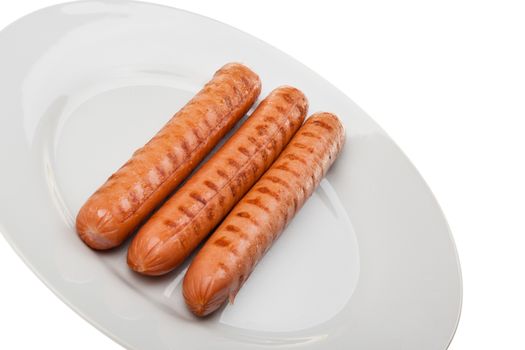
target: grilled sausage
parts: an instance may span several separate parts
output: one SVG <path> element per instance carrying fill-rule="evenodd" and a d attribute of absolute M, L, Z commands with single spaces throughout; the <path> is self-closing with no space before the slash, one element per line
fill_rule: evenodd
<path fill-rule="evenodd" d="M 197 246 L 223 218 L 269 167 L 278 156 L 302 124 L 307 110 L 307 101 L 303 93 L 292 87 L 281 87 L 276 89 L 263 101 L 241 127 L 219 151 L 202 166 L 143 226 L 132 241 L 128 253 L 128 265 L 137 272 L 148 275 L 160 275 L 168 272 L 177 267 Z"/>
<path fill-rule="evenodd" d="M 108 249 L 120 245 L 160 202 L 182 181 L 246 112 L 258 97 L 261 87 L 259 77 L 247 67 L 236 63 L 230 63 L 218 70 L 210 81 L 144 146 L 136 151 L 130 160 L 115 173 L 91 196 L 79 211 L 76 221 L 76 229 L 81 239 L 93 249 Z"/>
<path fill-rule="evenodd" d="M 344 128 L 336 116 L 328 113 L 319 113 L 309 117 L 276 161 L 247 194 L 243 197 L 208 240 L 192 262 L 185 276 L 183 284 L 183 296 L 190 310 L 197 316 L 205 316 L 220 307 L 228 298 L 231 302 L 258 262 L 302 205 L 313 192 L 339 153 L 344 143 Z"/>

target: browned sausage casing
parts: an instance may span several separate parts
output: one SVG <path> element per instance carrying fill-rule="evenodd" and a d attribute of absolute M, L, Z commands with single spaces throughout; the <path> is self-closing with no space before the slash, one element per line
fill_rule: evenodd
<path fill-rule="evenodd" d="M 247 67 L 236 63 L 230 63 L 218 70 L 210 81 L 144 146 L 136 151 L 130 160 L 115 173 L 91 196 L 79 211 L 76 221 L 76 228 L 79 235 L 86 244 L 95 249 L 108 249 L 119 245 L 140 223 L 193 169 L 248 110 L 260 94 L 261 86 L 259 77 Z"/>
<path fill-rule="evenodd" d="M 190 310 L 198 316 L 205 316 L 218 308 L 228 299 L 232 300 L 255 266 L 305 201 L 313 192 L 339 153 L 344 143 L 344 128 L 336 116 L 328 113 L 319 113 L 309 117 L 276 161 L 247 194 L 243 197 L 209 239 L 190 265 L 183 283 L 183 296 Z"/>
<path fill-rule="evenodd" d="M 166 273 L 177 267 L 197 246 L 224 217 L 270 166 L 302 124 L 307 112 L 307 101 L 303 93 L 292 87 L 279 87 L 269 94 L 240 128 L 217 153 L 210 158 L 145 224 L 134 238 L 128 252 L 128 265 L 137 272 L 148 275 L 158 275 Z"/>

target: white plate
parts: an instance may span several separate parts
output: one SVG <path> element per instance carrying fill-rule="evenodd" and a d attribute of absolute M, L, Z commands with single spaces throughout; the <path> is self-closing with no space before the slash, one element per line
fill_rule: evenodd
<path fill-rule="evenodd" d="M 240 349 L 290 347 L 305 349 L 443 349 L 448 346 L 457 325 L 461 303 L 461 280 L 455 247 L 442 212 L 420 175 L 387 135 L 347 97 L 309 69 L 273 47 L 231 27 L 191 13 L 146 3 L 86 1 L 51 7 L 22 18 L 0 33 L 0 165 L 0 229 L 22 258 L 60 298 L 102 331 L 129 349 Z M 125 262 L 125 247 L 106 253 L 94 253 L 77 238 L 73 228 L 73 217 L 85 199 L 203 85 L 217 68 L 229 61 L 243 61 L 261 75 L 264 95 L 280 84 L 291 84 L 303 90 L 311 102 L 310 111 L 327 110 L 339 114 L 348 130 L 345 150 L 320 187 L 256 269 L 234 302 L 206 320 L 195 319 L 185 308 L 180 291 L 183 268 L 162 278 L 143 278 L 129 271 Z"/>

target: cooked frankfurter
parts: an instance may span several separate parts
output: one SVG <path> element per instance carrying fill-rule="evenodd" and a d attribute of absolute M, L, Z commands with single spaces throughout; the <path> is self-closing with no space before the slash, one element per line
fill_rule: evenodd
<path fill-rule="evenodd" d="M 183 296 L 188 307 L 196 316 L 205 316 L 216 310 L 228 299 L 232 302 L 235 296 L 254 268 L 257 263 L 319 184 L 322 178 L 338 155 L 343 145 L 345 137 L 343 126 L 335 115 L 328 113 L 319 113 L 308 118 L 275 162 L 246 195 L 242 198 L 208 240 L 190 265 L 183 282 Z"/>
<path fill-rule="evenodd" d="M 144 146 L 136 151 L 131 158 L 98 189 L 87 201 L 79 211 L 76 221 L 76 230 L 82 240 L 93 249 L 108 249 L 120 245 L 133 231 L 181 182 L 211 150 L 218 142 L 249 109 L 260 93 L 261 85 L 259 77 L 245 65 L 230 63 L 218 70 L 210 81 Z"/>
<path fill-rule="evenodd" d="M 302 124 L 306 115 L 308 102 L 303 93 L 292 87 L 280 87 L 271 92 L 268 97 L 264 99 L 253 113 L 234 135 L 147 221 L 134 238 L 128 250 L 128 265 L 137 272 L 148 275 L 160 275 L 168 272 L 180 265 L 183 261 L 224 217 L 270 166 L 278 156 Z"/>

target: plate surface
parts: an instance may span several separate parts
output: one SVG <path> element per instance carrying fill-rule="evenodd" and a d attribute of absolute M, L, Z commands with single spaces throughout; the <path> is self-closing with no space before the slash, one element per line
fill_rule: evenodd
<path fill-rule="evenodd" d="M 252 349 L 294 346 L 301 349 L 443 349 L 448 346 L 457 324 L 461 306 L 461 279 L 455 246 L 441 210 L 420 175 L 387 135 L 355 104 L 321 77 L 285 54 L 251 36 L 213 20 L 176 9 L 143 3 L 86 1 L 50 7 L 20 19 L 0 33 L 0 155 L 0 230 L 29 266 L 62 300 L 110 337 L 130 349 Z M 184 307 L 180 287 L 186 265 L 163 278 L 145 278 L 128 271 L 125 261 L 126 246 L 106 253 L 94 253 L 79 240 L 74 231 L 74 216 L 86 198 L 142 145 L 208 80 L 216 69 L 232 60 L 247 64 L 261 76 L 263 87 L 262 97 L 278 85 L 291 84 L 303 90 L 310 100 L 310 112 L 325 110 L 339 114 L 347 129 L 347 142 L 343 152 L 318 189 L 255 270 L 232 304 L 207 319 L 195 319 Z"/>

